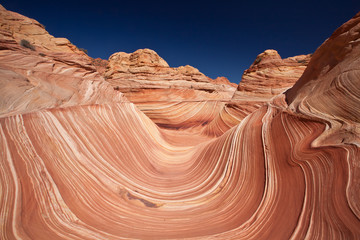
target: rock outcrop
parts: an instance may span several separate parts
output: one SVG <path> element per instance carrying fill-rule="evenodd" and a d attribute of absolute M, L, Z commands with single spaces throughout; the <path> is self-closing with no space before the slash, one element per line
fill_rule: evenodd
<path fill-rule="evenodd" d="M 207 77 L 197 69 L 188 65 L 175 68 L 169 67 L 166 61 L 159 56 L 155 51 L 148 49 L 140 49 L 130 54 L 122 52 L 113 54 L 109 59 L 109 65 L 105 75 L 106 80 L 116 89 L 124 93 L 131 101 L 136 102 L 141 101 L 145 95 L 149 95 L 146 100 L 160 101 L 158 91 L 167 98 L 163 100 L 186 100 L 190 98 L 186 95 L 192 95 L 191 99 L 198 100 L 230 99 L 235 89 L 231 83 L 223 78 L 213 80 Z"/>
<path fill-rule="evenodd" d="M 230 82 L 229 79 L 228 79 L 225 77 L 218 77 L 212 81 L 216 84 L 224 84 L 229 85 L 235 87 L 237 87 L 237 84 Z"/>
<path fill-rule="evenodd" d="M 354 143 L 360 147 L 360 116 L 360 101 L 359 103 L 360 90 L 360 13 L 336 30 L 330 38 L 326 40 L 324 44 L 318 48 L 304 73 L 296 84 L 286 92 L 286 99 L 290 109 L 301 113 L 305 115 L 321 118 L 332 126 L 324 135 L 322 141 L 336 145 L 335 140 L 340 141 L 336 144 L 346 143 Z"/>
<path fill-rule="evenodd" d="M 266 101 L 292 87 L 302 74 L 310 60 L 311 55 L 301 55 L 284 59 L 281 58 L 277 51 L 273 50 L 266 50 L 266 51 L 258 55 L 253 64 L 244 73 L 241 81 L 232 99 L 254 98 L 263 99 Z"/>
<path fill-rule="evenodd" d="M 175 68 L 169 67 L 166 61 L 159 56 L 155 51 L 148 49 L 140 49 L 130 54 L 122 52 L 116 53 L 110 56 L 107 70 L 105 74 L 105 78 L 114 88 L 122 93 L 157 124 L 162 127 L 171 129 L 178 128 L 196 128 L 199 132 L 202 127 L 213 120 L 218 114 L 224 106 L 224 101 L 229 101 L 235 90 L 235 86 L 224 77 L 213 80 L 203 74 L 197 69 L 188 65 Z"/>
<path fill-rule="evenodd" d="M 293 88 L 274 97 L 247 116 L 238 124 L 219 136 L 181 129 L 173 130 L 159 128 L 152 120 L 105 81 L 93 66 L 79 60 L 83 55 L 64 53 L 38 56 L 39 52 L 21 47 L 7 31 L 0 36 L 0 53 L 1 89 L 6 88 L 0 95 L 2 106 L 0 121 L 0 217 L 0 239 L 222 239 L 360 239 L 360 187 L 359 100 L 360 13 L 336 31 L 315 53 L 303 75 Z M 167 67 L 159 58 L 155 64 L 144 59 L 153 68 L 163 72 Z M 242 111 L 236 104 L 223 110 L 231 112 L 230 116 Z M 166 116 L 175 120 L 182 116 L 183 110 L 174 111 Z M 205 116 L 211 110 L 201 101 L 202 107 L 194 107 Z M 53 99 L 63 99 L 61 104 L 53 104 Z M 13 101 L 8 96 L 22 96 Z M 198 122 L 205 122 L 208 117 L 199 118 Z M 90 96 L 102 96 L 100 101 Z"/>
<path fill-rule="evenodd" d="M 101 74 L 102 75 L 104 75 L 108 65 L 108 61 L 104 59 L 98 58 L 94 59 L 91 59 L 92 65 L 96 68 L 97 72 Z"/>
<path fill-rule="evenodd" d="M 219 112 L 215 118 L 202 130 L 204 134 L 220 136 L 221 135 L 232 127 L 238 124 L 247 116 L 254 111 L 270 101 L 275 96 L 284 92 L 295 84 L 304 71 L 312 55 L 301 55 L 283 59 L 280 56 L 276 50 L 267 50 L 260 54 L 259 54 L 249 69 L 245 70 L 242 79 L 233 95 L 232 100 L 227 102 Z"/>
<path fill-rule="evenodd" d="M 46 31 L 44 26 L 37 21 L 33 19 L 28 18 L 24 16 L 14 12 L 8 11 L 2 6 L 0 6 L 0 25 L 3 36 L 4 32 L 9 36 L 11 40 L 15 40 L 17 43 L 20 43 L 22 39 L 27 41 L 37 49 L 38 48 L 44 51 L 50 51 L 53 53 L 57 52 L 66 53 L 75 53 L 85 55 L 85 54 L 72 44 L 71 44 L 69 40 L 65 38 L 56 38 L 51 35 Z M 4 36 L 1 37 L 4 39 Z"/>
<path fill-rule="evenodd" d="M 13 12 L 7 11 L 0 5 L 0 17 L 1 21 L 0 34 L 0 94 L 1 98 L 0 105 L 0 117 L 15 114 L 24 113 L 46 108 L 61 107 L 99 103 L 122 101 L 123 95 L 112 88 L 97 71 L 97 69 L 92 65 L 91 58 L 78 49 L 67 40 L 55 38 L 46 32 L 42 25 L 35 20 L 23 16 Z M 59 41 L 66 43 L 58 45 Z"/>

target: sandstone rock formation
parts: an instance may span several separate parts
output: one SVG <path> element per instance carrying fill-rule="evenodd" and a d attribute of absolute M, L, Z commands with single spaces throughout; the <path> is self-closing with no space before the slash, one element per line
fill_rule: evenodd
<path fill-rule="evenodd" d="M 0 105 L 0 116 L 30 112 L 36 110 L 47 108 L 110 102 L 122 101 L 122 94 L 114 90 L 103 78 L 92 64 L 89 57 L 69 42 L 61 45 L 56 45 L 60 40 L 49 35 L 41 25 L 36 21 L 13 12 L 7 11 L 0 5 L 0 18 L 1 22 L 0 35 L 0 94 L 1 98 Z M 25 47 L 19 44 L 23 39 L 27 39 L 29 43 L 34 49 Z M 62 38 L 61 42 L 66 42 Z"/>
<path fill-rule="evenodd" d="M 284 59 L 281 58 L 277 51 L 273 50 L 266 50 L 266 51 L 258 55 L 253 64 L 244 73 L 241 81 L 232 99 L 257 98 L 260 100 L 267 101 L 273 97 L 283 92 L 294 85 L 304 71 L 310 59 L 311 55 L 301 55 Z"/>
<path fill-rule="evenodd" d="M 220 78 L 213 80 L 207 77 L 197 69 L 189 65 L 176 68 L 169 67 L 166 61 L 159 56 L 155 51 L 148 49 L 140 49 L 131 54 L 120 52 L 113 54 L 109 59 L 109 66 L 105 74 L 106 80 L 112 84 L 115 88 L 124 93 L 127 98 L 134 102 L 139 102 L 146 94 L 151 95 L 146 98 L 146 101 L 171 100 L 186 100 L 190 98 L 186 95 L 192 95 L 191 99 L 203 100 L 226 99 L 230 99 L 235 89 L 233 85 L 225 78 Z M 159 99 L 158 92 L 163 93 L 167 92 L 170 94 L 161 94 L 167 98 L 163 97 Z"/>
<path fill-rule="evenodd" d="M 99 74 L 104 75 L 108 65 L 108 61 L 100 58 L 95 58 L 97 59 L 91 59 L 92 65 L 95 66 L 96 69 L 98 73 L 101 73 Z"/>
<path fill-rule="evenodd" d="M 52 36 L 46 31 L 44 26 L 37 21 L 26 17 L 14 12 L 8 11 L 2 6 L 0 6 L 0 13 L 1 31 L 6 33 L 10 35 L 12 39 L 19 43 L 23 39 L 28 41 L 37 48 L 44 50 L 48 50 L 52 52 L 72 53 L 85 54 L 72 44 L 71 44 L 69 40 L 65 38 L 56 38 Z"/>
<path fill-rule="evenodd" d="M 0 94 L 1 102 L 5 102 L 0 120 L 0 217 L 0 239 L 360 239 L 360 187 L 359 100 L 360 13 L 335 32 L 314 54 L 307 69 L 295 86 L 284 94 L 279 94 L 246 117 L 238 124 L 220 136 L 201 134 L 197 131 L 162 129 L 118 91 L 114 91 L 95 70 L 94 66 L 65 54 L 47 55 L 38 60 L 38 52 L 22 48 L 9 33 L 0 36 L 0 66 L 2 86 L 8 89 L 8 95 Z M 231 105 L 223 111 L 230 111 L 229 117 L 243 110 Z M 23 97 L 13 101 L 8 99 L 12 92 Z M 174 119 L 182 116 L 179 110 L 167 116 Z M 206 116 L 208 109 L 205 105 L 197 110 Z M 29 90 L 24 90 L 25 77 L 29 78 Z M 52 99 L 63 99 L 61 104 L 55 104 Z M 27 77 L 27 72 L 34 72 L 36 77 Z M 102 96 L 100 101 L 88 96 Z M 60 93 L 69 93 L 70 99 Z M 161 66 L 151 66 L 162 71 Z M 48 93 L 48 101 L 43 98 Z"/>
<path fill-rule="evenodd" d="M 311 55 L 301 55 L 284 59 L 281 58 L 277 51 L 273 50 L 266 50 L 266 51 L 258 55 L 253 64 L 244 73 L 242 79 L 233 95 L 231 101 L 224 105 L 215 118 L 202 130 L 205 135 L 214 135 L 219 136 L 237 124 L 248 115 L 268 102 L 275 96 L 285 91 L 294 85 L 296 81 L 300 78 L 310 60 Z"/>
<path fill-rule="evenodd" d="M 166 61 L 159 56 L 155 51 L 148 49 L 141 49 L 130 54 L 122 52 L 116 53 L 110 56 L 107 70 L 105 74 L 105 79 L 117 90 L 123 93 L 133 103 L 156 123 L 160 126 L 167 128 L 200 128 L 206 123 L 210 122 L 214 119 L 224 106 L 224 101 L 229 101 L 235 90 L 235 86 L 224 77 L 213 80 L 203 74 L 197 69 L 189 65 L 176 68 L 169 67 Z"/>
<path fill-rule="evenodd" d="M 315 116 L 327 121 L 331 125 L 331 129 L 325 132 L 329 134 L 323 134 L 324 141 L 331 143 L 336 139 L 340 141 L 339 144 L 344 143 L 354 143 L 360 147 L 360 130 L 359 126 L 360 120 L 359 116 L 360 110 L 359 98 L 360 94 L 360 13 L 336 30 L 333 34 L 315 53 L 308 67 L 297 83 L 290 89 L 286 93 L 286 98 L 291 110 L 310 116 Z M 339 138 L 340 131 L 342 138 Z"/>

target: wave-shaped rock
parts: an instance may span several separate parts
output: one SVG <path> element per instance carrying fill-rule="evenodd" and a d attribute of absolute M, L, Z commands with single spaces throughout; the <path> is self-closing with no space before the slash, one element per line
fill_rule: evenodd
<path fill-rule="evenodd" d="M 166 128 L 200 128 L 207 123 L 212 121 L 224 105 L 223 101 L 229 101 L 234 93 L 236 85 L 231 83 L 225 78 L 221 77 L 214 80 L 206 76 L 197 69 L 188 65 L 175 68 L 169 66 L 167 62 L 154 51 L 149 49 L 140 49 L 132 53 L 119 52 L 110 56 L 107 69 L 105 73 L 105 78 L 116 90 L 120 91 L 132 102 L 156 123 L 160 126 Z"/>
<path fill-rule="evenodd" d="M 276 50 L 267 50 L 260 54 L 259 54 L 249 69 L 245 70 L 242 79 L 233 95 L 232 99 L 226 103 L 216 116 L 202 131 L 205 135 L 212 135 L 219 136 L 221 135 L 232 127 L 238 124 L 248 115 L 270 101 L 274 97 L 292 87 L 300 77 L 304 71 L 312 55 L 301 55 L 283 59 L 280 56 Z"/>
<path fill-rule="evenodd" d="M 8 88 L 8 95 L 0 95 L 4 103 L 0 126 L 0 217 L 0 239 L 224 239 L 360 239 L 359 158 L 359 85 L 360 77 L 358 73 L 360 13 L 336 31 L 315 53 L 307 69 L 296 85 L 284 94 L 280 94 L 248 115 L 238 124 L 219 136 L 189 130 L 171 130 L 160 128 L 146 115 L 103 80 L 93 67 L 83 69 L 84 64 L 72 65 L 61 57 L 43 57 L 39 62 L 34 51 L 25 49 L 11 41 L 1 42 L 0 58 L 3 86 Z M 82 93 L 82 84 L 92 84 L 90 75 L 107 87 L 93 90 L 95 96 L 112 95 L 119 97 L 113 101 L 87 101 L 79 99 L 56 105 L 51 100 L 68 88 L 72 96 L 89 96 Z M 21 89 L 28 71 L 43 76 L 29 79 L 29 85 L 41 82 L 43 94 L 50 93 L 48 102 L 39 93 Z M 212 115 L 202 101 L 196 111 L 205 116 L 200 122 Z M 176 122 L 182 115 L 184 105 L 166 116 Z M 15 90 L 21 98 L 13 111 L 9 97 Z M 228 116 L 244 113 L 236 105 L 226 108 L 232 110 Z M 50 90 L 43 90 L 47 86 Z"/>

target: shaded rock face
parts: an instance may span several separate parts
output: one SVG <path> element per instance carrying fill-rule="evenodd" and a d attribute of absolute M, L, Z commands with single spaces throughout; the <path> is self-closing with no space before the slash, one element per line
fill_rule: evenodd
<path fill-rule="evenodd" d="M 92 57 L 91 61 L 92 65 L 96 68 L 97 72 L 101 74 L 101 75 L 105 75 L 104 74 L 108 66 L 108 61 L 100 58 L 93 59 Z"/>
<path fill-rule="evenodd" d="M 209 101 L 198 101 L 196 105 L 187 105 L 186 101 L 169 102 L 163 101 L 163 116 L 179 127 L 170 130 L 158 127 L 152 120 L 105 81 L 88 59 L 82 55 L 57 52 L 41 56 L 38 49 L 32 50 L 20 46 L 9 32 L 3 31 L 0 36 L 0 73 L 2 114 L 0 118 L 0 217 L 0 239 L 227 239 L 360 239 L 360 190 L 359 98 L 359 65 L 360 47 L 359 43 L 360 13 L 342 26 L 318 49 L 298 83 L 284 94 L 279 94 L 255 110 L 230 102 L 213 101 L 213 104 L 227 104 L 219 107 L 220 113 L 215 111 Z M 190 124 L 211 125 L 212 132 L 225 131 L 222 135 L 205 134 L 197 129 L 181 129 L 182 125 Z M 145 55 L 136 60 L 150 68 L 167 68 L 159 58 L 154 62 Z M 223 125 L 217 117 L 208 124 L 207 120 L 218 113 L 224 118 Z M 251 111 L 240 123 L 236 117 Z M 147 109 L 156 117 L 150 102 Z M 196 113 L 190 118 L 184 112 Z M 280 60 L 273 54 L 273 60 Z"/>

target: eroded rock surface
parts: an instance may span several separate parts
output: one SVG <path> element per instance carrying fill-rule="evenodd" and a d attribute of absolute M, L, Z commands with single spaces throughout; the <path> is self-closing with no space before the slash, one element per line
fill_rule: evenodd
<path fill-rule="evenodd" d="M 107 83 L 91 62 L 91 58 L 71 44 L 66 40 L 61 40 L 65 44 L 57 45 L 59 40 L 47 33 L 41 24 L 34 20 L 13 12 L 7 11 L 0 5 L 0 17 L 1 21 L 0 36 L 0 94 L 1 98 L 0 105 L 0 116 L 24 113 L 46 108 L 61 107 L 99 103 L 122 101 L 123 95 Z M 22 46 L 20 42 L 25 39 L 28 41 L 29 45 Z"/>
<path fill-rule="evenodd" d="M 105 74 L 106 80 L 112 84 L 117 89 L 125 94 L 131 101 L 136 102 L 141 101 L 144 95 L 149 95 L 146 100 L 159 100 L 157 92 L 168 92 L 168 94 L 161 94 L 167 96 L 167 100 L 182 100 L 193 99 L 199 100 L 230 99 L 235 89 L 233 84 L 224 78 L 213 80 L 204 75 L 197 69 L 188 65 L 175 68 L 170 67 L 165 60 L 160 57 L 155 51 L 148 49 L 140 49 L 131 54 L 121 52 L 113 54 L 109 59 L 109 66 Z M 192 95 L 190 98 L 186 95 Z"/>
<path fill-rule="evenodd" d="M 266 101 L 292 87 L 300 77 L 304 71 L 312 55 L 301 55 L 284 59 L 281 58 L 277 51 L 273 50 L 266 50 L 266 51 L 258 55 L 253 64 L 244 73 L 241 81 L 232 99 L 255 98 L 263 99 Z"/>
<path fill-rule="evenodd" d="M 178 128 L 196 128 L 198 132 L 205 125 L 214 119 L 224 106 L 224 102 L 230 100 L 235 90 L 235 84 L 231 83 L 224 77 L 220 77 L 214 80 L 204 75 L 197 69 L 188 65 L 175 68 L 170 67 L 165 60 L 158 55 L 155 51 L 148 49 L 140 49 L 131 54 L 122 52 L 116 53 L 109 58 L 109 62 L 105 77 L 108 82 L 117 90 L 123 92 L 125 96 L 156 123 L 162 127 L 171 129 Z"/>
<path fill-rule="evenodd" d="M 159 128 L 152 120 L 105 81 L 92 65 L 75 58 L 66 58 L 67 54 L 38 56 L 38 52 L 22 48 L 9 33 L 1 35 L 0 52 L 1 89 L 6 88 L 0 96 L 3 106 L 0 121 L 0 217 L 0 239 L 360 239 L 360 194 L 359 96 L 360 76 L 358 72 L 360 49 L 360 13 L 334 33 L 314 54 L 307 69 L 296 85 L 284 94 L 279 94 L 246 116 L 238 125 L 233 118 L 234 126 L 226 131 L 220 123 L 217 128 L 225 133 L 219 135 L 181 129 L 181 119 L 177 130 Z M 195 109 L 202 118 L 192 117 L 194 124 L 205 123 L 213 108 L 201 100 Z M 192 108 L 178 103 L 172 107 L 173 111 L 163 115 L 174 121 L 182 117 L 182 108 Z M 238 105 L 229 105 L 221 111 L 225 117 L 244 114 Z M 162 72 L 166 67 L 162 59 L 152 62 L 146 58 L 141 60 Z M 54 104 L 52 99 L 65 99 L 61 105 Z M 11 100 L 17 94 L 22 97 Z"/>
<path fill-rule="evenodd" d="M 301 55 L 284 59 L 281 58 L 277 51 L 273 50 L 267 50 L 260 54 L 259 54 L 249 69 L 245 70 L 242 79 L 233 95 L 232 99 L 225 104 L 223 106 L 215 117 L 202 131 L 205 135 L 214 135 L 219 136 L 234 126 L 240 123 L 244 118 L 257 109 L 271 101 L 272 98 L 292 87 L 300 77 L 304 71 L 312 55 Z"/>

